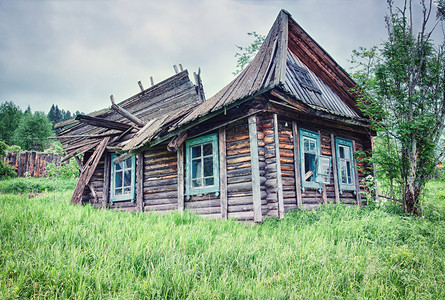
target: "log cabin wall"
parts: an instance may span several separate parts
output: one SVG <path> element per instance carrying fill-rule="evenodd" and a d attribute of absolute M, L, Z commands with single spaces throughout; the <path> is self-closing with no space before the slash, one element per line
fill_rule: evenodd
<path fill-rule="evenodd" d="M 165 145 L 159 145 L 149 150 L 145 151 L 143 155 L 144 159 L 143 184 L 143 211 L 169 212 L 178 209 L 178 199 L 177 156 L 176 152 L 170 152 L 167 150 Z"/>
<path fill-rule="evenodd" d="M 254 213 L 252 193 L 252 168 L 248 126 L 247 119 L 244 119 L 236 123 L 226 127 L 226 145 L 227 167 L 227 181 L 228 203 L 228 217 L 243 220 L 254 220 Z"/>

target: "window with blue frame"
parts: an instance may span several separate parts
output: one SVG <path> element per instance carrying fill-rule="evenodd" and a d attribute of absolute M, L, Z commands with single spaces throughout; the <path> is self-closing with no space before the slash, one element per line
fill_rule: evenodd
<path fill-rule="evenodd" d="M 134 156 L 122 162 L 117 164 L 111 163 L 111 176 L 110 195 L 110 199 L 111 203 L 119 201 L 132 200 L 134 203 L 135 185 L 135 156 Z M 111 157 L 112 162 L 117 156 L 113 154 Z"/>
<path fill-rule="evenodd" d="M 339 181 L 339 185 L 340 193 L 345 190 L 349 190 L 356 191 L 355 182 L 354 168 L 353 149 L 353 145 L 352 141 L 346 139 L 340 138 L 335 138 L 336 155 L 337 163 L 337 169 Z"/>
<path fill-rule="evenodd" d="M 320 138 L 319 134 L 308 130 L 303 129 L 299 129 L 300 143 L 301 178 L 302 182 L 302 189 L 308 188 L 312 188 L 321 189 L 321 183 L 317 179 L 317 167 L 318 159 L 320 155 Z"/>
<path fill-rule="evenodd" d="M 217 134 L 215 133 L 186 141 L 186 196 L 213 193 L 219 194 L 219 167 L 218 144 Z"/>

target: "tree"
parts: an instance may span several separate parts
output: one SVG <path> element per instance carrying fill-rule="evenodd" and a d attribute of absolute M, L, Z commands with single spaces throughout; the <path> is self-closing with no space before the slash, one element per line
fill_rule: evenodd
<path fill-rule="evenodd" d="M 6 143 L 10 145 L 13 143 L 13 134 L 19 123 L 22 117 L 22 112 L 18 106 L 11 101 L 5 101 L 0 106 L 0 140 L 2 140 Z"/>
<path fill-rule="evenodd" d="M 43 151 L 48 144 L 48 137 L 53 135 L 52 126 L 45 114 L 40 112 L 35 112 L 33 116 L 30 112 L 25 112 L 14 134 L 13 142 L 25 150 L 32 150 Z"/>
<path fill-rule="evenodd" d="M 403 186 L 403 199 L 405 212 L 420 214 L 419 197 L 423 188 L 432 174 L 436 164 L 444 154 L 441 138 L 445 123 L 445 43 L 443 37 L 440 44 L 433 44 L 431 36 L 437 25 L 442 24 L 444 0 L 437 2 L 436 22 L 430 31 L 427 31 L 434 6 L 432 0 L 420 0 L 421 22 L 419 31 L 416 33 L 413 25 L 416 11 L 411 0 L 405 0 L 402 7 L 394 7 L 394 0 L 387 0 L 389 13 L 385 19 L 388 32 L 388 38 L 380 48 L 375 47 L 370 50 L 362 48 L 354 53 L 360 70 L 355 76 L 363 91 L 359 104 L 366 115 L 370 117 L 373 128 L 378 131 L 381 143 L 387 143 L 388 147 L 397 149 L 397 155 L 391 159 L 398 162 L 398 175 Z M 389 148 L 382 147 L 382 152 Z"/>
<path fill-rule="evenodd" d="M 252 36 L 254 37 L 254 41 L 248 46 L 244 47 L 236 45 L 239 51 L 235 54 L 235 58 L 237 58 L 237 68 L 235 72 L 233 72 L 233 76 L 238 74 L 249 64 L 260 48 L 265 39 L 265 36 L 258 34 L 254 31 L 252 32 L 248 32 L 247 34 L 248 36 Z"/>

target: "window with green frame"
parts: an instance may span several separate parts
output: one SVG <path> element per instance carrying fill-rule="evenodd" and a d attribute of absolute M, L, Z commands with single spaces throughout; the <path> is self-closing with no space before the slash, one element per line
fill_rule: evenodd
<path fill-rule="evenodd" d="M 134 203 L 135 185 L 135 156 L 132 157 L 118 164 L 114 164 L 113 161 L 116 157 L 116 155 L 112 154 L 111 159 L 111 173 L 110 196 L 110 201 L 111 203 L 119 201 L 132 200 Z"/>
<path fill-rule="evenodd" d="M 310 188 L 321 189 L 321 183 L 317 179 L 317 167 L 318 159 L 320 156 L 320 138 L 319 134 L 308 130 L 303 129 L 299 129 L 300 151 L 300 159 L 301 163 L 300 167 L 301 173 L 302 186 L 303 192 L 305 188 Z"/>
<path fill-rule="evenodd" d="M 352 141 L 345 139 L 336 137 L 335 140 L 337 167 L 339 185 L 340 193 L 345 190 L 349 190 L 356 191 L 355 181 L 354 168 L 353 149 L 353 145 Z"/>
<path fill-rule="evenodd" d="M 187 197 L 193 195 L 215 193 L 219 194 L 219 167 L 218 144 L 217 133 L 208 135 L 192 139 L 186 141 L 186 193 Z"/>

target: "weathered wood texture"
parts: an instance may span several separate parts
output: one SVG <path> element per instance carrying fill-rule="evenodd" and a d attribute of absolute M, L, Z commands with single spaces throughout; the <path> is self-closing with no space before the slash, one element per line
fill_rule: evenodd
<path fill-rule="evenodd" d="M 226 144 L 227 166 L 227 186 L 228 208 L 228 217 L 244 220 L 254 220 L 254 208 L 253 203 L 252 180 L 251 157 L 250 151 L 249 132 L 247 119 L 245 119 L 226 127 Z"/>
<path fill-rule="evenodd" d="M 143 197 L 144 201 L 144 207 L 145 211 L 152 211 L 163 212 L 177 210 L 178 208 L 178 173 L 177 164 L 178 158 L 176 152 L 171 152 L 166 149 L 165 145 L 161 146 L 157 146 L 144 152 L 144 182 L 143 189 L 144 193 Z"/>
<path fill-rule="evenodd" d="M 15 168 L 19 177 L 43 177 L 47 176 L 47 168 L 49 164 L 54 164 L 59 167 L 61 160 L 61 156 L 57 154 L 51 153 L 47 153 L 32 151 L 25 151 L 21 152 L 13 151 L 6 154 L 3 159 L 4 159 L 5 163 Z"/>

